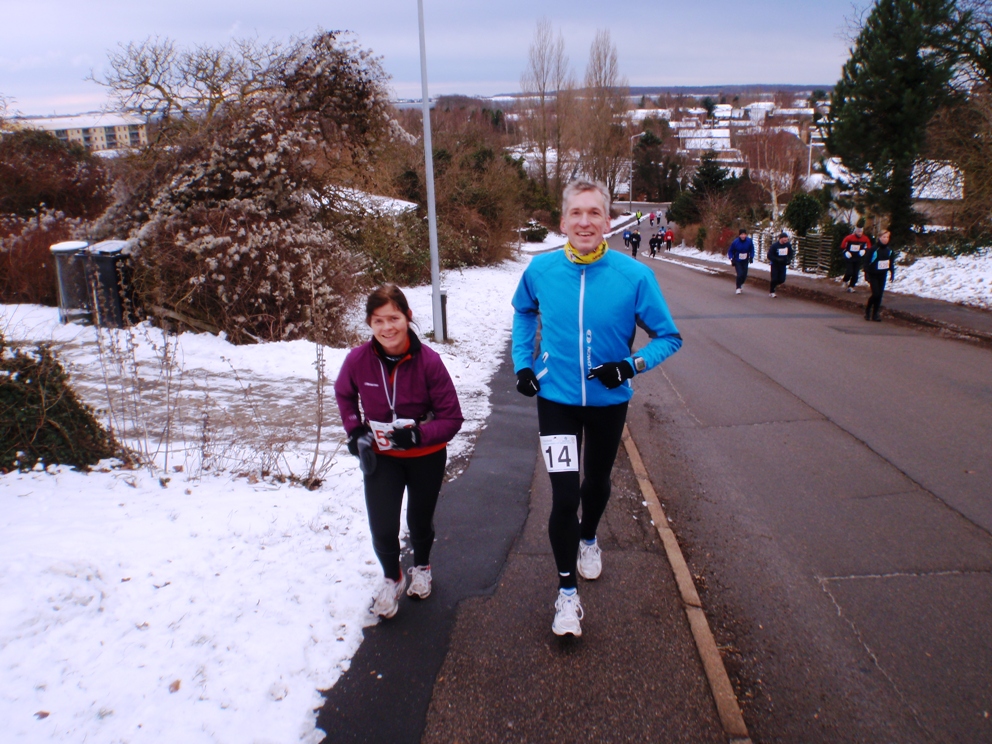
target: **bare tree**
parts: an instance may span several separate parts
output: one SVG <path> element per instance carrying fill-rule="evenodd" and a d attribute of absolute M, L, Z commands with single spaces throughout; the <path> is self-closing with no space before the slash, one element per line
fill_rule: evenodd
<path fill-rule="evenodd" d="M 580 101 L 582 115 L 576 118 L 581 124 L 582 169 L 590 176 L 605 183 L 613 194 L 619 175 L 629 158 L 629 145 L 626 117 L 629 91 L 627 79 L 620 73 L 616 48 L 608 30 L 598 30 L 590 49 L 590 55 L 585 77 L 584 89 Z"/>
<path fill-rule="evenodd" d="M 569 92 L 574 86 L 562 35 L 554 36 L 550 20 L 542 17 L 538 22 L 534 38 L 529 51 L 528 65 L 522 76 L 521 83 L 522 90 L 531 100 L 527 122 L 529 138 L 537 146 L 541 183 L 547 193 L 558 193 L 561 189 L 565 139 L 564 110 L 568 108 Z M 553 151 L 553 159 L 549 164 L 549 154 Z"/>
<path fill-rule="evenodd" d="M 110 71 L 105 79 L 89 78 L 108 89 L 120 108 L 150 118 L 209 121 L 223 104 L 230 102 L 244 103 L 252 96 L 275 87 L 274 62 L 286 51 L 277 43 L 259 43 L 256 39 L 236 40 L 227 46 L 213 47 L 204 45 L 188 49 L 179 47 L 169 38 L 150 38 L 141 43 L 120 44 L 118 50 L 109 54 Z"/>
<path fill-rule="evenodd" d="M 768 195 L 772 203 L 772 220 L 777 223 L 779 216 L 779 197 L 792 193 L 798 188 L 803 171 L 803 158 L 804 148 L 798 138 L 789 132 L 768 127 L 764 127 L 747 134 L 740 135 L 737 144 L 748 165 L 750 179 Z"/>

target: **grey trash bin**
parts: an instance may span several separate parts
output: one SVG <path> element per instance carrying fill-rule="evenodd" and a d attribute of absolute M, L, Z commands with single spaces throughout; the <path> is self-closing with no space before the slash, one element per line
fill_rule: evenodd
<path fill-rule="evenodd" d="M 131 316 L 129 296 L 130 278 L 127 260 L 130 253 L 131 242 L 122 240 L 109 240 L 97 243 L 86 249 L 87 260 L 87 276 L 91 306 L 93 310 L 93 322 L 100 327 L 123 328 L 126 320 L 133 320 Z"/>
<path fill-rule="evenodd" d="M 59 302 L 59 316 L 62 323 L 75 322 L 92 323 L 92 314 L 89 302 L 90 294 L 88 290 L 86 274 L 86 256 L 84 252 L 89 244 L 85 241 L 65 241 L 50 246 L 50 250 L 53 255 L 56 267 Z"/>

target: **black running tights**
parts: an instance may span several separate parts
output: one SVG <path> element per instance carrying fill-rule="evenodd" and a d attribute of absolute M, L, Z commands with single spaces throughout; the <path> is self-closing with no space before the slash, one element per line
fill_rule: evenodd
<path fill-rule="evenodd" d="M 435 535 L 433 518 L 446 466 L 446 448 L 424 456 L 407 458 L 378 455 L 374 474 L 365 476 L 365 497 L 374 550 L 387 579 L 397 580 L 401 577 L 399 532 L 401 508 L 404 490 L 408 491 L 407 522 L 414 554 L 414 565 L 420 566 L 429 565 L 431 550 Z"/>
<path fill-rule="evenodd" d="M 575 435 L 580 453 L 585 443 L 582 480 L 578 471 L 553 473 L 550 477 L 552 488 L 552 507 L 549 523 L 549 536 L 559 575 L 560 588 L 576 588 L 576 568 L 579 539 L 591 540 L 596 537 L 598 525 L 606 508 L 611 489 L 611 473 L 621 439 L 628 403 L 597 407 L 564 405 L 538 397 L 539 426 L 541 435 Z M 581 525 L 578 516 L 579 505 L 583 508 Z M 595 380 L 586 384 L 600 384 Z"/>

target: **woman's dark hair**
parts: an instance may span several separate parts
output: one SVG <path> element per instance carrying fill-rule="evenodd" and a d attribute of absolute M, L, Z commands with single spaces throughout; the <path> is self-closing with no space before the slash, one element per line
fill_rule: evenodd
<path fill-rule="evenodd" d="M 369 296 L 366 303 L 366 323 L 370 324 L 372 314 L 376 310 L 391 303 L 395 305 L 407 318 L 412 320 L 411 313 L 406 297 L 400 289 L 395 284 L 387 283 L 374 290 Z"/>

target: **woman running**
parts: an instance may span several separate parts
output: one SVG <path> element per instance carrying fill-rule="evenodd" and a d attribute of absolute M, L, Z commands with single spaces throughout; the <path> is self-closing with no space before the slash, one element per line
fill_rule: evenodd
<path fill-rule="evenodd" d="M 364 478 L 365 497 L 374 549 L 385 576 L 373 600 L 372 613 L 387 619 L 395 616 L 406 582 L 400 564 L 400 515 L 404 489 L 408 493 L 407 522 L 414 556 L 407 595 L 425 600 L 431 593 L 430 553 L 435 536 L 433 518 L 446 465 L 446 445 L 462 427 L 463 419 L 454 385 L 439 355 L 421 342 L 410 326 L 413 316 L 403 292 L 395 285 L 387 284 L 375 290 L 366 301 L 366 319 L 374 338 L 349 352 L 335 383 L 335 393 L 351 454 L 359 456 Z"/>

